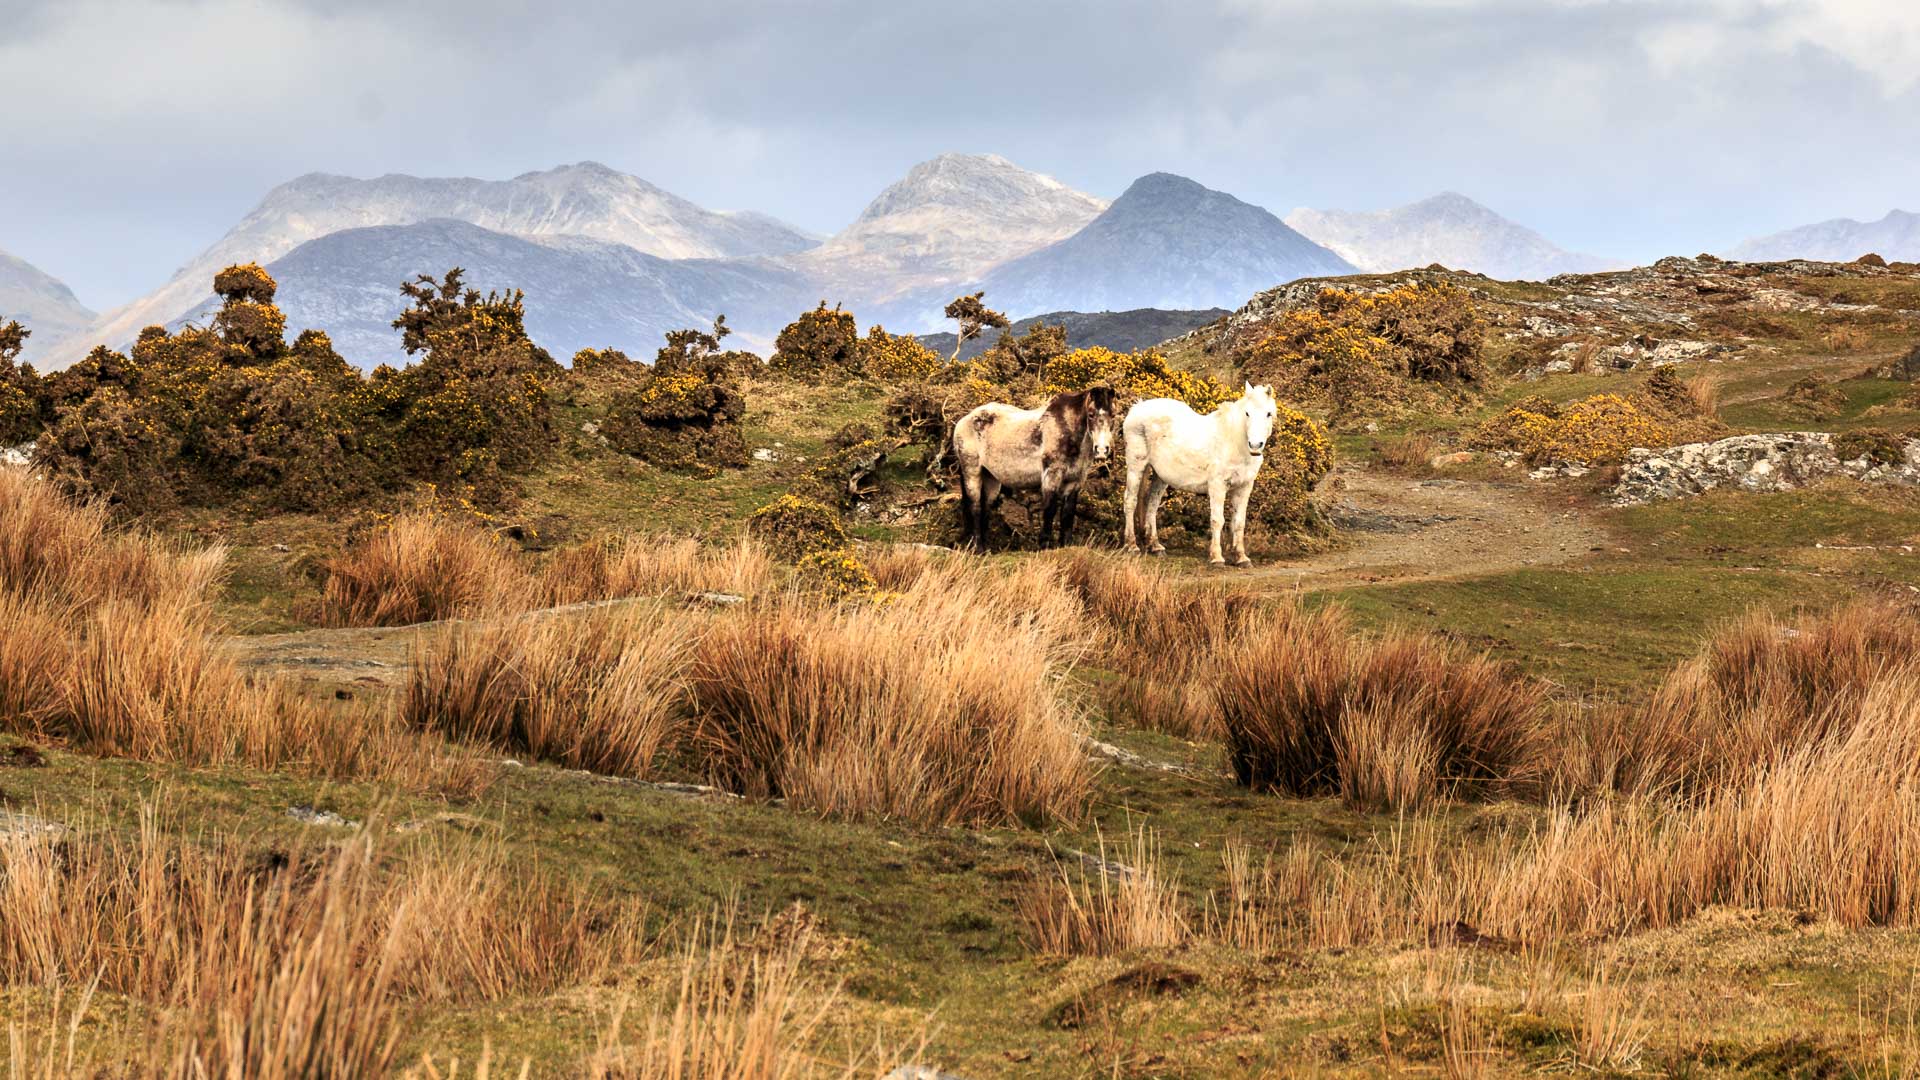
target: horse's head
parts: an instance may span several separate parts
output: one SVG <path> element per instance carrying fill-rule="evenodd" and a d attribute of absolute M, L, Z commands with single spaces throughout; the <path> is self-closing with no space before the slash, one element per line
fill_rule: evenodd
<path fill-rule="evenodd" d="M 1114 407 L 1115 393 L 1112 388 L 1102 386 L 1089 389 L 1086 395 L 1087 420 L 1093 456 L 1096 461 L 1105 461 L 1112 455 L 1115 427 Z"/>
<path fill-rule="evenodd" d="M 1246 419 L 1247 451 L 1250 456 L 1258 457 L 1263 455 L 1275 423 L 1276 403 L 1270 386 L 1261 386 L 1245 383 L 1239 405 Z"/>

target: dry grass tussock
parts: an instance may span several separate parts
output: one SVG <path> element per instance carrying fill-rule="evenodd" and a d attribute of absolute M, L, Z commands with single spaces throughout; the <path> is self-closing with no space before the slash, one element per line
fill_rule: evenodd
<path fill-rule="evenodd" d="M 321 622 L 336 626 L 397 626 L 452 619 L 497 618 L 552 606 L 637 596 L 713 593 L 753 596 L 768 592 L 774 583 L 773 562 L 758 543 L 744 538 L 718 545 L 691 539 L 640 535 L 592 540 L 560 551 L 540 569 L 487 529 L 439 513 L 417 512 L 397 517 L 328 563 L 328 577 L 318 611 Z"/>
<path fill-rule="evenodd" d="M 1886 601 L 1864 600 L 1819 615 L 1787 620 L 1765 613 L 1755 613 L 1717 632 L 1696 657 L 1681 664 L 1664 680 L 1644 709 L 1612 719 L 1615 746 L 1606 767 L 1619 791 L 1645 795 L 1668 788 L 1695 793 L 1748 775 L 1807 747 L 1847 735 L 1861 714 L 1860 706 L 1870 688 L 1889 672 L 1920 661 L 1920 620 L 1911 609 Z"/>
<path fill-rule="evenodd" d="M 1057 873 L 1035 881 L 1019 899 L 1019 912 L 1033 950 L 1052 955 L 1106 955 L 1141 948 L 1170 948 L 1186 942 L 1192 934 L 1177 882 L 1165 873 L 1157 837 L 1143 825 L 1133 828 L 1111 863 L 1104 837 L 1094 860 L 1075 859 L 1076 869 L 1070 871 L 1066 863 L 1057 864 Z"/>
<path fill-rule="evenodd" d="M 1811 911 L 1847 927 L 1920 925 L 1920 667 L 1877 678 L 1865 693 L 1846 732 L 1807 745 L 1688 799 L 1620 799 L 1553 808 L 1537 820 L 1497 828 L 1465 842 L 1441 820 L 1409 819 L 1359 852 L 1337 858 L 1303 841 L 1258 861 L 1245 853 L 1230 854 L 1222 920 L 1232 940 L 1282 942 L 1315 947 L 1430 940 L 1465 925 L 1480 934 L 1536 942 L 1672 926 L 1711 906 Z"/>
<path fill-rule="evenodd" d="M 1206 679 L 1200 676 L 1211 670 L 1229 643 L 1259 620 L 1266 608 L 1254 597 L 1220 588 L 1190 583 L 1140 559 L 1078 550 L 1057 556 L 1065 577 L 1091 617 L 1098 662 L 1114 667 L 1122 677 L 1107 689 L 1107 704 L 1114 715 L 1132 717 L 1145 727 L 1184 738 L 1213 738 L 1220 734 Z"/>
<path fill-rule="evenodd" d="M 295 770 L 336 777 L 373 776 L 410 788 L 470 793 L 485 785 L 488 774 L 476 761 L 403 732 L 386 717 L 321 706 L 277 684 L 254 684 L 218 646 L 207 597 L 220 578 L 221 552 L 178 553 L 143 535 L 114 532 L 99 507 L 63 499 L 44 483 L 17 470 L 0 470 L 0 548 L 7 552 L 0 587 L 0 670 L 0 730 L 64 744 L 82 752 L 149 760 Z"/>
<path fill-rule="evenodd" d="M 541 587 L 547 602 L 555 605 L 631 596 L 706 593 L 757 596 L 773 587 L 773 562 L 759 544 L 745 537 L 719 546 L 695 539 L 631 536 L 619 540 L 599 538 L 558 553 L 541 574 Z"/>
<path fill-rule="evenodd" d="M 217 547 L 193 553 L 180 553 L 149 534 L 112 529 L 110 513 L 103 502 L 75 502 L 25 469 L 0 468 L 0 593 L 39 598 L 54 610 L 102 605 L 111 602 L 149 610 L 200 607 L 221 578 L 225 553 Z"/>
<path fill-rule="evenodd" d="M 1244 628 L 1218 656 L 1212 690 L 1236 778 L 1248 787 L 1299 796 L 1337 794 L 1361 808 L 1416 808 L 1461 790 L 1522 788 L 1538 780 L 1547 739 L 1542 689 L 1500 664 L 1432 635 L 1398 634 L 1374 641 L 1356 636 L 1339 608 L 1309 611 L 1288 609 Z"/>
<path fill-rule="evenodd" d="M 284 854 L 254 851 L 231 837 L 200 845 L 167 836 L 149 811 L 136 839 L 10 840 L 0 845 L 0 979 L 15 985 L 95 984 L 100 990 L 128 995 L 151 1007 L 152 1026 L 131 1076 L 382 1076 L 392 1065 L 409 1010 L 422 1002 L 494 1000 L 509 994 L 537 994 L 598 979 L 611 968 L 638 959 L 644 948 L 639 904 L 594 895 L 578 886 L 508 867 L 497 852 L 477 849 L 446 851 L 388 870 L 366 830 L 336 849 L 303 848 Z"/>
<path fill-rule="evenodd" d="M 1026 563 L 1003 574 L 945 565 L 929 568 L 907 591 L 879 602 L 826 607 L 797 598 L 717 614 L 695 644 L 688 711 L 694 746 L 720 784 L 754 796 L 782 796 L 809 809 L 858 817 L 897 817 L 932 823 L 1076 818 L 1088 797 L 1092 771 L 1077 743 L 1083 722 L 1064 694 L 1059 677 L 1083 646 L 1070 636 L 1079 621 L 1078 604 L 1044 563 Z"/>
<path fill-rule="evenodd" d="M 528 754 L 596 772 L 637 777 L 648 775 L 655 758 L 677 729 L 689 662 L 690 621 L 651 604 L 483 623 L 455 623 L 421 636 L 401 712 L 407 724 L 458 740 Z"/>
<path fill-rule="evenodd" d="M 327 563 L 328 576 L 319 607 L 320 621 L 329 626 L 395 626 L 447 619 L 510 614 L 538 606 L 536 585 L 513 551 L 502 539 L 475 525 L 425 510 L 399 515 Z"/>
<path fill-rule="evenodd" d="M 732 919 L 715 919 L 694 927 L 680 955 L 670 997 L 654 1008 L 642 1029 L 628 1020 L 630 1005 L 622 1003 L 601 1036 L 600 1046 L 586 1059 L 580 1073 L 595 1080 L 690 1080 L 701 1077 L 725 1077 L 746 1080 L 849 1080 L 879 1076 L 912 1059 L 911 1053 L 881 1046 L 844 1048 L 837 1056 L 816 1052 L 839 998 L 838 987 L 823 985 L 805 970 L 809 944 L 806 931 L 760 947 L 736 935 Z"/>

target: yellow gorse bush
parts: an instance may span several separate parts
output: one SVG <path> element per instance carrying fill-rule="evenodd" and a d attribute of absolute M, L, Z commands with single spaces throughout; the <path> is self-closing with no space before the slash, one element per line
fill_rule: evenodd
<path fill-rule="evenodd" d="M 1113 387 L 1123 402 L 1154 398 L 1171 398 L 1182 401 L 1199 412 L 1206 413 L 1239 395 L 1213 378 L 1170 366 L 1164 354 L 1151 350 L 1123 354 L 1100 346 L 1074 350 L 1049 361 L 1042 370 L 1041 392 L 1048 395 L 1083 390 L 1100 384 Z"/>
<path fill-rule="evenodd" d="M 947 366 L 947 361 L 911 335 L 888 334 L 881 325 L 874 325 L 861 345 L 861 365 L 868 376 L 889 382 L 907 382 L 932 378 Z"/>
<path fill-rule="evenodd" d="M 1555 461 L 1579 462 L 1591 465 L 1619 463 L 1632 448 L 1660 446 L 1670 441 L 1670 428 L 1625 397 L 1614 394 L 1598 394 L 1561 407 L 1535 398 L 1523 401 L 1483 424 L 1472 440 L 1474 446 L 1484 449 L 1516 451 L 1533 464 Z"/>

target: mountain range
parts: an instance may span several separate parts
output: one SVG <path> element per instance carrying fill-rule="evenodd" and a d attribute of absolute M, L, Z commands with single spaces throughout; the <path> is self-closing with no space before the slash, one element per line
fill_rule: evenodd
<path fill-rule="evenodd" d="M 1081 310 L 1122 310 L 1146 307 L 1195 309 L 1228 305 L 1272 285 L 1303 277 L 1353 273 L 1355 266 L 1304 237 L 1267 211 L 1173 174 L 1156 173 L 1140 178 L 1085 228 L 1059 241 L 995 267 L 977 282 L 1000 308 L 1017 314 L 1068 306 Z"/>
<path fill-rule="evenodd" d="M 1561 273 L 1587 273 L 1620 267 L 1617 261 L 1565 251 L 1534 231 L 1509 220 L 1464 195 L 1448 192 L 1401 207 L 1373 212 L 1297 209 L 1286 217 L 1286 224 L 1367 272 L 1386 272 L 1439 264 L 1455 269 L 1471 270 L 1504 280 L 1544 280 Z"/>
<path fill-rule="evenodd" d="M 85 330 L 95 319 L 95 314 L 79 302 L 67 285 L 32 265 L 4 251 L 0 251 L 0 323 L 17 320 L 30 332 L 22 358 L 30 363 L 49 351 L 60 340 Z"/>
<path fill-rule="evenodd" d="M 612 345 L 646 358 L 669 328 L 704 325 L 725 312 L 742 346 L 765 352 L 786 321 L 821 300 L 846 303 L 867 324 L 913 333 L 945 329 L 940 309 L 960 292 L 986 290 L 989 304 L 1017 319 L 1038 313 L 1231 308 L 1255 292 L 1294 279 L 1406 263 L 1506 270 L 1572 256 L 1464 198 L 1447 196 L 1373 218 L 1327 212 L 1301 218 L 1320 238 L 1234 196 L 1165 172 L 1142 177 L 1111 203 L 993 155 L 945 154 L 915 166 L 876 197 L 846 228 L 825 240 L 759 213 L 710 211 L 629 175 L 589 161 L 500 181 L 389 176 L 366 180 L 312 173 L 276 187 L 239 223 L 154 292 L 84 324 L 62 341 L 42 340 L 49 366 L 68 364 L 102 341 L 123 348 L 146 325 L 204 321 L 215 304 L 209 286 L 216 270 L 235 262 L 260 261 L 276 276 L 290 328 L 325 328 L 348 357 L 363 365 L 404 360 L 389 324 L 403 306 L 399 282 L 459 265 L 476 288 L 523 288 L 534 337 L 560 358 L 582 347 Z"/>
<path fill-rule="evenodd" d="M 1920 261 L 1920 214 L 1895 209 L 1878 221 L 1866 222 L 1842 218 L 1804 226 L 1747 241 L 1730 251 L 1729 257 L 1744 261 L 1774 261 L 1798 258 L 1823 261 L 1848 262 L 1871 252 L 1893 261 Z"/>

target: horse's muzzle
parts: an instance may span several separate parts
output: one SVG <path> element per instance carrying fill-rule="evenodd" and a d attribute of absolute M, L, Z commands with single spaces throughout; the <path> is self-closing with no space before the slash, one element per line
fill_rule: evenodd
<path fill-rule="evenodd" d="M 1249 442 L 1248 449 L 1250 456 L 1259 457 L 1263 455 L 1265 447 L 1264 443 L 1255 444 Z"/>

